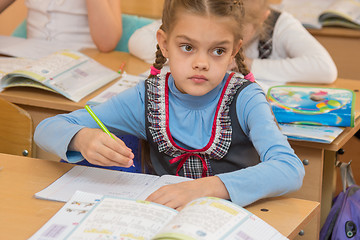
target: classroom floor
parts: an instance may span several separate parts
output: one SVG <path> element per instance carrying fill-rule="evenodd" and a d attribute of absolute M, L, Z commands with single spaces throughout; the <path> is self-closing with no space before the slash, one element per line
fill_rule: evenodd
<path fill-rule="evenodd" d="M 344 154 L 338 154 L 338 160 L 342 162 L 346 162 L 346 163 L 352 160 L 351 164 L 351 168 L 357 185 L 360 185 L 360 140 L 358 137 L 354 136 L 343 146 Z M 337 178 L 336 191 L 335 196 L 339 194 L 340 191 L 342 191 L 342 185 L 341 180 L 340 169 L 337 169 Z"/>

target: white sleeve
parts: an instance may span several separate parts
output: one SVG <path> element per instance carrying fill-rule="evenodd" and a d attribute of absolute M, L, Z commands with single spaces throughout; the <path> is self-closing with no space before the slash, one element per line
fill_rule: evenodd
<path fill-rule="evenodd" d="M 152 23 L 136 30 L 130 37 L 128 42 L 129 52 L 133 55 L 151 64 L 154 62 L 155 58 L 156 47 L 157 43 L 156 34 L 157 31 L 161 25 L 161 20 L 157 20 Z"/>
<path fill-rule="evenodd" d="M 337 79 L 337 68 L 331 57 L 325 48 L 302 26 L 300 22 L 291 15 L 289 13 L 283 12 L 280 16 L 275 26 L 273 36 L 273 51 L 269 59 L 254 59 L 251 68 L 251 70 L 257 80 L 262 80 L 275 81 L 284 83 L 289 82 L 327 83 L 331 83 Z"/>

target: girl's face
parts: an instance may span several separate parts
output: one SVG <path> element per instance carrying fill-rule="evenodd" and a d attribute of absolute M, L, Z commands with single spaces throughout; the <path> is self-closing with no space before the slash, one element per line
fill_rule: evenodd
<path fill-rule="evenodd" d="M 256 12 L 258 12 L 257 18 L 255 22 L 250 20 L 246 23 L 244 24 L 243 29 L 243 48 L 245 49 L 256 39 L 257 39 L 263 30 L 263 25 L 266 20 L 269 16 L 271 12 L 269 9 L 263 10 L 260 8 L 265 6 L 259 5 Z"/>
<path fill-rule="evenodd" d="M 244 23 L 243 32 L 243 47 L 245 48 L 249 46 L 254 40 L 258 35 L 257 29 L 256 28 L 253 24 L 249 23 L 245 24 Z"/>
<path fill-rule="evenodd" d="M 228 66 L 231 62 L 241 46 L 241 40 L 235 42 L 234 35 L 232 31 L 230 18 L 208 17 L 199 16 L 187 13 L 179 14 L 178 19 L 169 35 L 160 29 L 157 33 L 157 39 L 161 50 L 164 56 L 168 58 L 171 72 L 178 90 L 184 93 L 196 96 L 204 95 L 216 87 L 223 80 Z"/>

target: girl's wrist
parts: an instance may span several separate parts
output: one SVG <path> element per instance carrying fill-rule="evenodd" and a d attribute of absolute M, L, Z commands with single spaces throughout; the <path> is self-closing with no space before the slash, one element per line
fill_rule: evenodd
<path fill-rule="evenodd" d="M 224 199 L 229 199 L 229 197 L 230 197 L 225 185 L 218 176 L 211 176 L 209 177 L 208 177 L 197 179 L 202 182 L 202 189 L 204 189 L 204 196 L 216 197 Z"/>
<path fill-rule="evenodd" d="M 79 142 L 80 140 L 78 139 L 81 139 L 81 135 L 85 134 L 87 128 L 83 128 L 79 130 L 74 136 L 70 142 L 69 147 L 68 145 L 68 150 L 75 151 L 80 151 L 79 146 Z"/>

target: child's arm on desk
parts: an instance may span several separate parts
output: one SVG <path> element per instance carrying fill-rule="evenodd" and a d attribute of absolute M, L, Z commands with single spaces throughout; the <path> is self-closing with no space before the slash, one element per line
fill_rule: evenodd
<path fill-rule="evenodd" d="M 81 153 L 88 162 L 97 165 L 106 166 L 110 166 L 129 167 L 133 165 L 133 161 L 134 155 L 131 150 L 131 149 L 126 146 L 125 143 L 114 135 L 115 140 L 110 137 L 106 133 L 99 129 L 87 128 L 82 128 L 74 137 L 70 143 L 69 150 L 82 152 Z"/>
<path fill-rule="evenodd" d="M 229 194 L 223 182 L 216 176 L 209 176 L 211 177 L 200 178 L 192 181 L 188 181 L 175 184 L 166 185 L 162 187 L 150 195 L 146 200 L 158 203 L 175 209 L 179 211 L 188 203 L 193 200 L 198 198 L 207 196 L 216 197 L 224 199 L 230 199 Z"/>

